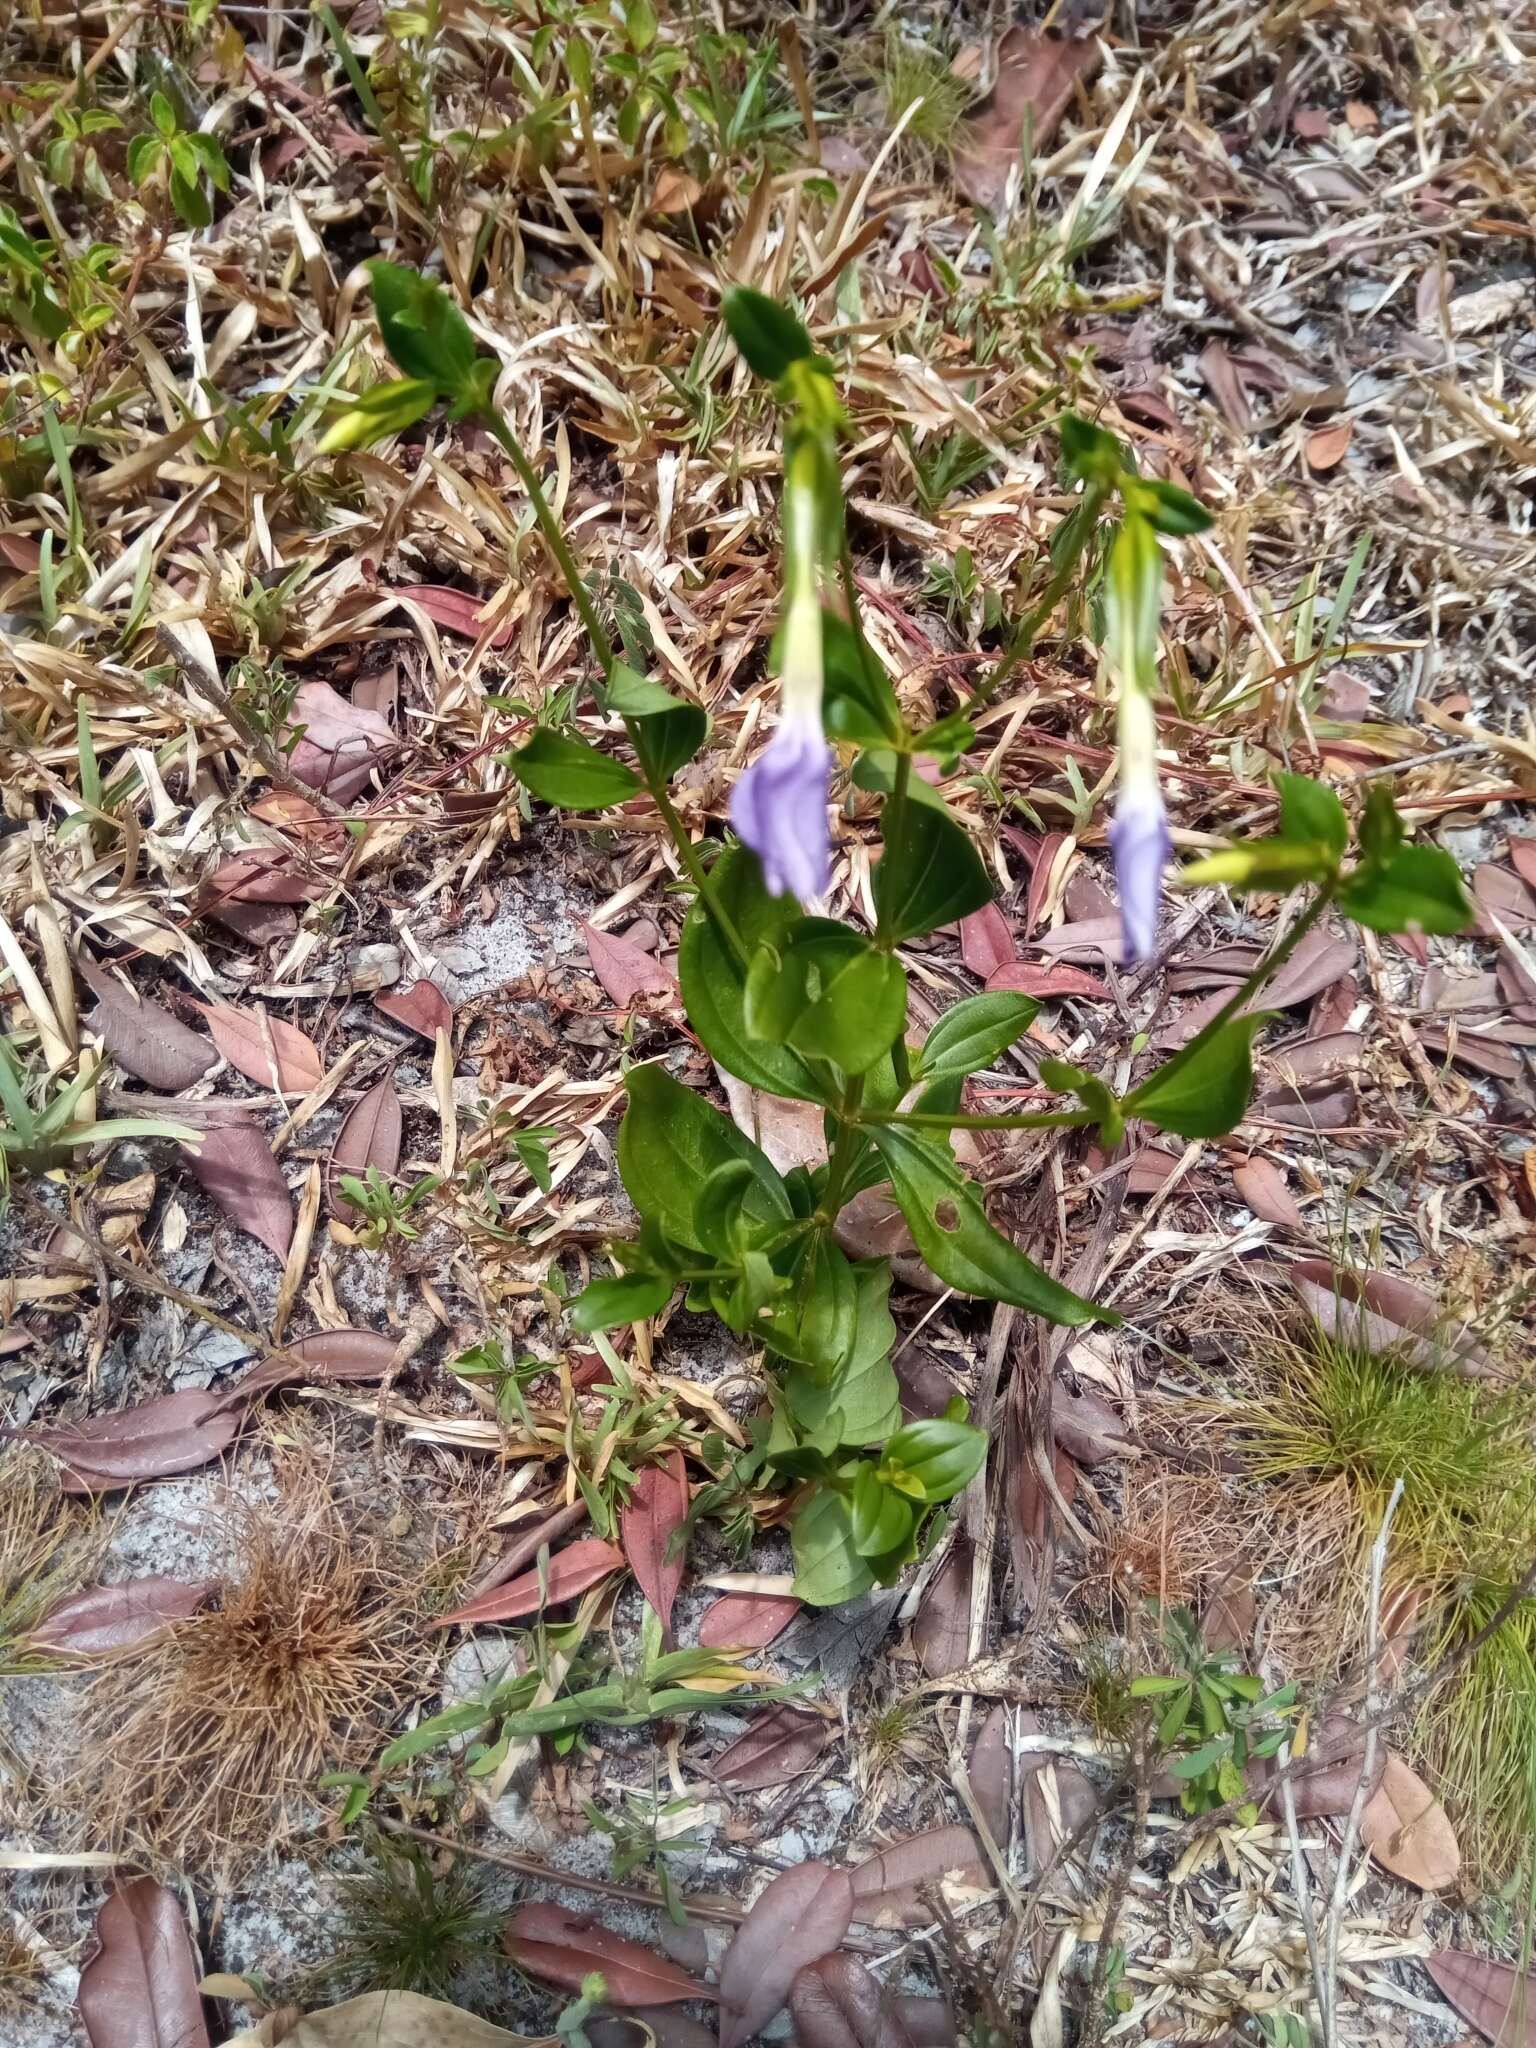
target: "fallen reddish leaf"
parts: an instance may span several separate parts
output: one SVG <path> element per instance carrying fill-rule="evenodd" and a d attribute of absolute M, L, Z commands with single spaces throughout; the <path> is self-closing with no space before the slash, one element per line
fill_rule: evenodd
<path fill-rule="evenodd" d="M 1346 1083 L 1318 1082 L 1299 1088 L 1290 1087 L 1266 1091 L 1253 1102 L 1251 1114 L 1286 1127 L 1317 1131 L 1340 1130 L 1351 1127 L 1357 1121 L 1359 1106 L 1356 1090 Z"/>
<path fill-rule="evenodd" d="M 1512 835 L 1506 841 L 1509 858 L 1518 878 L 1532 890 L 1536 892 L 1536 837 L 1519 837 Z"/>
<path fill-rule="evenodd" d="M 912 1628 L 912 1643 L 920 1664 L 929 1678 L 944 1677 L 968 1662 L 974 1549 L 964 1532 L 959 1532 L 925 1589 Z"/>
<path fill-rule="evenodd" d="M 1520 875 L 1491 862 L 1478 865 L 1473 875 L 1472 892 L 1478 909 L 1497 917 L 1506 927 L 1517 932 L 1529 931 L 1536 922 L 1536 888 L 1530 887 Z"/>
<path fill-rule="evenodd" d="M 754 1593 L 727 1593 L 712 1603 L 701 1619 L 698 1631 L 698 1641 L 702 1647 L 743 1650 L 764 1647 L 781 1633 L 801 1610 L 800 1600 L 791 1597 Z"/>
<path fill-rule="evenodd" d="M 184 1148 L 191 1170 L 208 1195 L 241 1228 L 268 1246 L 279 1259 L 285 1259 L 294 1232 L 291 1198 L 265 1137 L 255 1124 L 244 1118 L 211 1126 L 204 1134 L 197 1149 Z"/>
<path fill-rule="evenodd" d="M 29 536 L 15 533 L 0 534 L 0 557 L 12 568 L 24 573 L 37 569 L 41 561 L 41 547 L 39 542 Z"/>
<path fill-rule="evenodd" d="M 1012 1830 L 1014 1768 L 1009 1735 L 1008 1708 L 999 1705 L 991 1710 L 974 1740 L 967 1769 L 972 1793 L 995 1843 L 1006 1853 Z"/>
<path fill-rule="evenodd" d="M 460 637 L 475 641 L 484 630 L 483 614 L 487 601 L 471 593 L 447 586 L 427 585 L 395 586 L 388 594 L 397 599 L 407 600 L 419 608 L 438 626 Z M 505 647 L 515 629 L 513 620 L 503 619 L 492 635 L 488 645 L 494 648 Z"/>
<path fill-rule="evenodd" d="M 695 206 L 703 194 L 703 186 L 691 175 L 672 166 L 663 166 L 657 173 L 652 189 L 649 204 L 652 211 L 664 214 L 685 212 Z"/>
<path fill-rule="evenodd" d="M 920 1995 L 897 1995 L 893 2001 L 894 2010 L 908 2032 L 914 2048 L 957 2048 L 958 2030 L 954 2014 L 944 1998 Z"/>
<path fill-rule="evenodd" d="M 713 1778 L 738 1790 L 751 1791 L 783 1784 L 803 1774 L 818 1757 L 832 1735 L 831 1725 L 819 1716 L 801 1710 L 786 1702 L 776 1703 L 758 1713 L 745 1733 L 723 1751 L 708 1768 Z"/>
<path fill-rule="evenodd" d="M 1112 993 L 1106 983 L 1082 969 L 1067 965 L 1036 966 L 1015 962 L 1001 967 L 990 976 L 986 985 L 988 991 L 1005 990 L 1026 994 L 1044 1000 L 1080 997 L 1088 1000 L 1109 1001 Z"/>
<path fill-rule="evenodd" d="M 1380 1785 L 1360 1813 L 1360 1839 L 1380 1865 L 1404 1881 L 1426 1891 L 1441 1891 L 1455 1883 L 1460 1871 L 1460 1846 L 1446 1813 L 1424 1783 L 1398 1755 L 1388 1753 Z"/>
<path fill-rule="evenodd" d="M 189 1029 L 162 1006 L 137 996 L 105 969 L 83 958 L 77 961 L 78 970 L 97 1000 L 88 1021 L 121 1067 L 151 1088 L 176 1094 L 202 1076 L 215 1062 L 217 1053 L 208 1040 Z"/>
<path fill-rule="evenodd" d="M 312 901 L 325 892 L 323 882 L 297 868 L 292 851 L 281 847 L 252 848 L 243 849 L 222 861 L 204 881 L 199 900 L 203 913 L 230 904 L 294 904 Z"/>
<path fill-rule="evenodd" d="M 1062 925 L 1051 931 L 1042 933 L 1030 942 L 1036 950 L 1045 953 L 1051 960 L 1066 960 L 1081 964 L 1097 961 L 1119 962 L 1122 948 L 1122 931 L 1118 913 Z"/>
<path fill-rule="evenodd" d="M 1273 1162 L 1256 1155 L 1234 1168 L 1232 1177 L 1238 1196 L 1256 1217 L 1272 1224 L 1289 1227 L 1301 1227 L 1303 1218 L 1287 1187 L 1284 1174 Z"/>
<path fill-rule="evenodd" d="M 947 1877 L 970 1886 L 983 1887 L 990 1882 L 976 1836 L 966 1827 L 949 1824 L 917 1834 L 867 1859 L 849 1873 L 853 1900 L 852 1918 L 862 1925 L 885 1928 L 899 1928 L 926 1923 L 933 1916 L 919 1894 Z"/>
<path fill-rule="evenodd" d="M 1251 1573 L 1240 1565 L 1218 1585 L 1205 1605 L 1200 1618 L 1201 1639 L 1209 1651 L 1236 1650 L 1245 1651 L 1252 1639 L 1257 1620 L 1257 1608 Z"/>
<path fill-rule="evenodd" d="M 965 967 L 984 981 L 999 969 L 1017 960 L 1017 950 L 1011 928 L 997 904 L 990 902 L 960 920 L 958 928 L 962 961 Z"/>
<path fill-rule="evenodd" d="M 1456 2012 L 1498 2048 L 1536 2048 L 1536 1977 L 1505 1964 L 1449 1949 L 1425 1957 L 1424 1967 L 1439 1991 Z"/>
<path fill-rule="evenodd" d="M 1308 1765 L 1305 1758 L 1288 1774 L 1298 1819 L 1345 1817 L 1351 1810 L 1362 1773 L 1366 1733 L 1341 1713 L 1327 1715 L 1313 1731 L 1312 1747 L 1319 1755 L 1339 1751 L 1327 1761 Z M 1378 1741 L 1369 1791 L 1379 1788 L 1387 1760 L 1386 1746 Z M 1265 1795 L 1264 1807 L 1271 1816 L 1281 1817 L 1285 1808 L 1277 1783 Z M 1275 1768 L 1272 1761 L 1265 1766 L 1271 1773 Z"/>
<path fill-rule="evenodd" d="M 1305 444 L 1306 460 L 1315 471 L 1326 472 L 1336 467 L 1347 451 L 1353 438 L 1353 422 L 1346 419 L 1316 429 L 1307 436 Z"/>
<path fill-rule="evenodd" d="M 78 2006 L 91 2048 L 208 2048 L 209 2039 L 198 1990 L 198 1975 L 184 1918 L 174 1895 L 151 1877 L 139 1877 L 122 1886 L 100 1909 L 95 1930 L 97 1949 L 79 1976 Z"/>
<path fill-rule="evenodd" d="M 259 820 L 304 841 L 338 850 L 346 843 L 346 829 L 340 821 L 324 813 L 312 802 L 290 789 L 268 790 L 249 804 L 250 814 Z"/>
<path fill-rule="evenodd" d="M 1085 87 L 1099 67 L 1103 53 L 1095 36 L 1075 40 L 1044 34 L 1030 27 L 1009 27 L 997 44 L 993 91 L 968 122 L 965 144 L 954 157 L 954 175 L 959 187 L 975 204 L 992 209 L 1001 198 L 1010 173 L 1020 160 L 1026 116 L 1029 120 L 1032 150 L 1038 152 L 1052 137 L 1080 82 Z"/>
<path fill-rule="evenodd" d="M 315 681 L 304 683 L 296 691 L 283 744 L 292 743 L 288 758 L 293 775 L 309 787 L 330 796 L 336 803 L 346 803 L 365 787 L 376 763 L 395 749 L 397 742 L 387 720 L 367 708 L 352 705 L 325 682 Z"/>
<path fill-rule="evenodd" d="M 438 1626 L 469 1625 L 510 1619 L 573 1599 L 626 1562 L 618 1547 L 594 1537 L 573 1542 L 549 1558 L 546 1597 L 536 1568 L 482 1594 L 442 1619 Z"/>
<path fill-rule="evenodd" d="M 835 1953 L 799 1970 L 790 1988 L 789 2003 L 800 2048 L 914 2048 L 912 2037 L 879 1981 L 854 1957 Z"/>
<path fill-rule="evenodd" d="M 218 1394 L 193 1389 L 163 1396 L 127 1409 L 54 1427 L 20 1432 L 56 1457 L 62 1466 L 61 1491 L 72 1494 L 89 1494 L 192 1470 L 218 1457 L 234 1440 L 242 1424 L 240 1414 L 229 1411 Z"/>
<path fill-rule="evenodd" d="M 359 1098 L 346 1115 L 332 1146 L 327 1175 L 327 1197 L 333 1209 L 354 1207 L 339 1185 L 343 1173 L 365 1178 L 369 1167 L 375 1167 L 387 1179 L 394 1177 L 400 1161 L 403 1131 L 403 1113 L 392 1075 L 386 1074 Z"/>
<path fill-rule="evenodd" d="M 1092 1782 L 1068 1759 L 1034 1751 L 1020 1757 L 1022 1825 L 1028 1867 L 1038 1873 L 1051 1861 L 1064 1841 L 1086 1823 L 1098 1806 L 1099 1794 Z M 1040 1733 L 1038 1715 L 1025 1708 L 1018 1716 L 1021 1736 Z"/>
<path fill-rule="evenodd" d="M 721 2010 L 720 2048 L 739 2048 L 780 2010 L 798 1971 L 836 1949 L 846 1932 L 853 1912 L 853 1890 L 848 1873 L 812 1860 L 785 1870 L 759 1894 L 738 1930 L 721 1964 L 719 1993 Z"/>
<path fill-rule="evenodd" d="M 1494 1373 L 1493 1361 L 1468 1326 L 1446 1317 L 1431 1294 L 1398 1276 L 1333 1267 L 1328 1261 L 1308 1259 L 1294 1262 L 1287 1273 L 1294 1289 L 1328 1335 L 1359 1344 L 1373 1354 L 1396 1351 L 1420 1368 L 1448 1366 L 1469 1377 L 1486 1377 Z"/>
<path fill-rule="evenodd" d="M 242 1009 L 229 1004 L 197 1004 L 219 1051 L 232 1066 L 259 1085 L 284 1093 L 305 1094 L 318 1085 L 325 1067 L 315 1044 L 303 1031 L 262 1011 Z"/>
<path fill-rule="evenodd" d="M 136 1646 L 173 1623 L 193 1615 L 217 1590 L 217 1581 L 187 1582 L 169 1576 L 151 1575 L 113 1585 L 89 1588 L 60 1602 L 27 1634 L 27 1648 L 68 1656 L 93 1656 Z"/>
<path fill-rule="evenodd" d="M 583 1978 L 597 1971 L 605 1979 L 607 2000 L 618 2005 L 661 2005 L 694 1998 L 710 1999 L 716 1994 L 671 1962 L 639 1943 L 614 1933 L 597 1921 L 558 1905 L 543 1902 L 522 1907 L 508 1919 L 502 1938 L 507 1953 L 522 1969 L 566 1988 L 579 1991 Z"/>
<path fill-rule="evenodd" d="M 621 1008 L 629 1008 L 640 995 L 653 992 L 676 993 L 675 973 L 659 959 L 625 936 L 606 933 L 584 921 L 581 926 L 593 972 L 612 1001 Z"/>
<path fill-rule="evenodd" d="M 665 1463 L 644 1467 L 621 1514 L 621 1538 L 624 1554 L 646 1599 L 661 1619 L 664 1640 L 670 1642 L 672 1608 L 686 1569 L 686 1552 L 669 1557 L 672 1540 L 687 1518 L 690 1496 L 682 1452 L 672 1449 Z"/>
<path fill-rule="evenodd" d="M 451 1034 L 454 1020 L 453 1009 L 444 993 L 429 979 L 420 979 L 405 990 L 382 991 L 374 996 L 375 1009 L 427 1040 L 434 1042 L 440 1030 Z"/>
<path fill-rule="evenodd" d="M 1043 836 L 1034 855 L 1023 915 L 1023 935 L 1027 938 L 1032 935 L 1045 907 L 1052 875 L 1059 852 L 1066 842 L 1067 834 L 1053 832 Z"/>
<path fill-rule="evenodd" d="M 1294 133 L 1298 138 L 1312 140 L 1323 139 L 1328 135 L 1331 123 L 1329 115 L 1323 110 L 1315 107 L 1300 107 L 1295 110 L 1292 116 L 1291 125 Z"/>
<path fill-rule="evenodd" d="M 1081 1465 L 1092 1466 L 1123 1457 L 1130 1446 L 1123 1420 L 1113 1406 L 1103 1397 L 1081 1382 L 1075 1390 L 1059 1378 L 1052 1386 L 1050 1419 L 1053 1438 Z"/>
<path fill-rule="evenodd" d="M 226 1401 L 243 1404 L 278 1387 L 310 1379 L 343 1382 L 364 1381 L 383 1377 L 397 1348 L 396 1340 L 387 1334 L 355 1328 L 316 1332 L 295 1340 L 263 1360 L 226 1395 Z"/>

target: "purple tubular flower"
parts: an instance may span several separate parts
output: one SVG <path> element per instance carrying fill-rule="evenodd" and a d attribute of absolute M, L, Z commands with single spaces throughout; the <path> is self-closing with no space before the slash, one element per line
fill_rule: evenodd
<path fill-rule="evenodd" d="M 730 802 L 731 820 L 741 840 L 758 855 L 770 894 L 791 894 L 801 901 L 823 895 L 829 885 L 828 789 L 832 752 L 820 729 L 819 715 L 808 719 L 785 714 L 766 749 L 737 781 Z"/>
<path fill-rule="evenodd" d="M 1155 949 L 1163 870 L 1173 849 L 1160 792 L 1155 781 L 1122 787 L 1109 835 L 1121 905 L 1122 947 L 1125 964 L 1138 964 L 1149 960 Z"/>

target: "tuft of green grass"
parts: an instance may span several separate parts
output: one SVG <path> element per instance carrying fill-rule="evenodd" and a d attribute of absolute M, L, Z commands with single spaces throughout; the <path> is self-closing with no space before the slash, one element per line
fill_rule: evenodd
<path fill-rule="evenodd" d="M 373 1990 L 402 1990 L 451 2002 L 465 1975 L 491 1956 L 506 1913 L 489 1909 L 484 1881 L 466 1862 L 451 1858 L 445 1870 L 436 1871 L 420 1845 L 380 1834 L 373 1840 L 373 1867 L 348 1883 L 343 1934 L 325 1978 L 332 1996 L 345 1999 Z"/>
<path fill-rule="evenodd" d="M 911 108 L 916 107 L 904 131 L 904 139 L 938 150 L 948 148 L 973 96 L 969 84 L 954 73 L 948 56 L 939 48 L 910 39 L 894 27 L 888 28 L 880 59 L 879 80 L 886 121 L 893 128 Z"/>
<path fill-rule="evenodd" d="M 1396 1481 L 1405 1483 L 1390 1537 L 1389 1580 L 1422 1593 L 1426 1618 L 1417 1653 L 1431 1671 L 1487 1623 L 1536 1555 L 1536 1392 L 1521 1384 L 1495 1389 L 1445 1368 L 1426 1371 L 1389 1352 L 1377 1355 L 1311 1331 L 1298 1340 L 1278 1339 L 1244 1415 L 1246 1446 L 1258 1474 L 1277 1479 L 1307 1470 L 1347 1484 L 1361 1561 L 1377 1535 Z M 1529 1858 L 1536 1838 L 1536 1602 L 1526 1601 L 1423 1703 L 1413 1728 L 1413 1748 L 1451 1805 L 1472 1873 L 1491 1884 Z"/>

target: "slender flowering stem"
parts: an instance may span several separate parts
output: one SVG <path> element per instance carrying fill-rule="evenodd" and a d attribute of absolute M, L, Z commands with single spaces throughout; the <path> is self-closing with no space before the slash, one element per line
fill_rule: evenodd
<path fill-rule="evenodd" d="M 961 1114 L 953 1115 L 930 1112 L 861 1112 L 855 1120 L 861 1126 L 898 1126 L 944 1129 L 997 1130 L 1063 1129 L 1085 1127 L 1100 1122 L 1099 1113 L 1090 1109 L 1064 1112 L 1046 1112 L 1011 1115 Z"/>

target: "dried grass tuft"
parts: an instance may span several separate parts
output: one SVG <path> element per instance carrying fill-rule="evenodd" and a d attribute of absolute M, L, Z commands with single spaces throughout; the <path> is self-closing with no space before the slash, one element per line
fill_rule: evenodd
<path fill-rule="evenodd" d="M 443 1584 L 442 1558 L 422 1560 L 340 1508 L 327 1492 L 324 1475 L 307 1463 L 284 1476 L 277 1502 L 232 1506 L 223 1531 L 232 1566 L 221 1599 L 136 1656 L 108 1668 L 90 1686 L 83 1706 L 81 1755 L 120 1757 L 125 1766 L 107 1775 L 92 1772 L 65 1789 L 61 1801 L 97 1845 L 136 1851 L 192 1869 L 237 1870 L 316 1819 L 314 1781 L 324 1770 L 365 1767 L 376 1753 L 401 1705 L 423 1692 L 441 1647 L 429 1623 Z"/>
<path fill-rule="evenodd" d="M 0 1676 L 38 1668 L 19 1646 L 22 1638 L 57 1602 L 78 1588 L 89 1575 L 101 1549 L 102 1533 L 92 1509 L 62 1497 L 53 1460 L 32 1445 L 17 1443 L 0 1453 Z"/>

